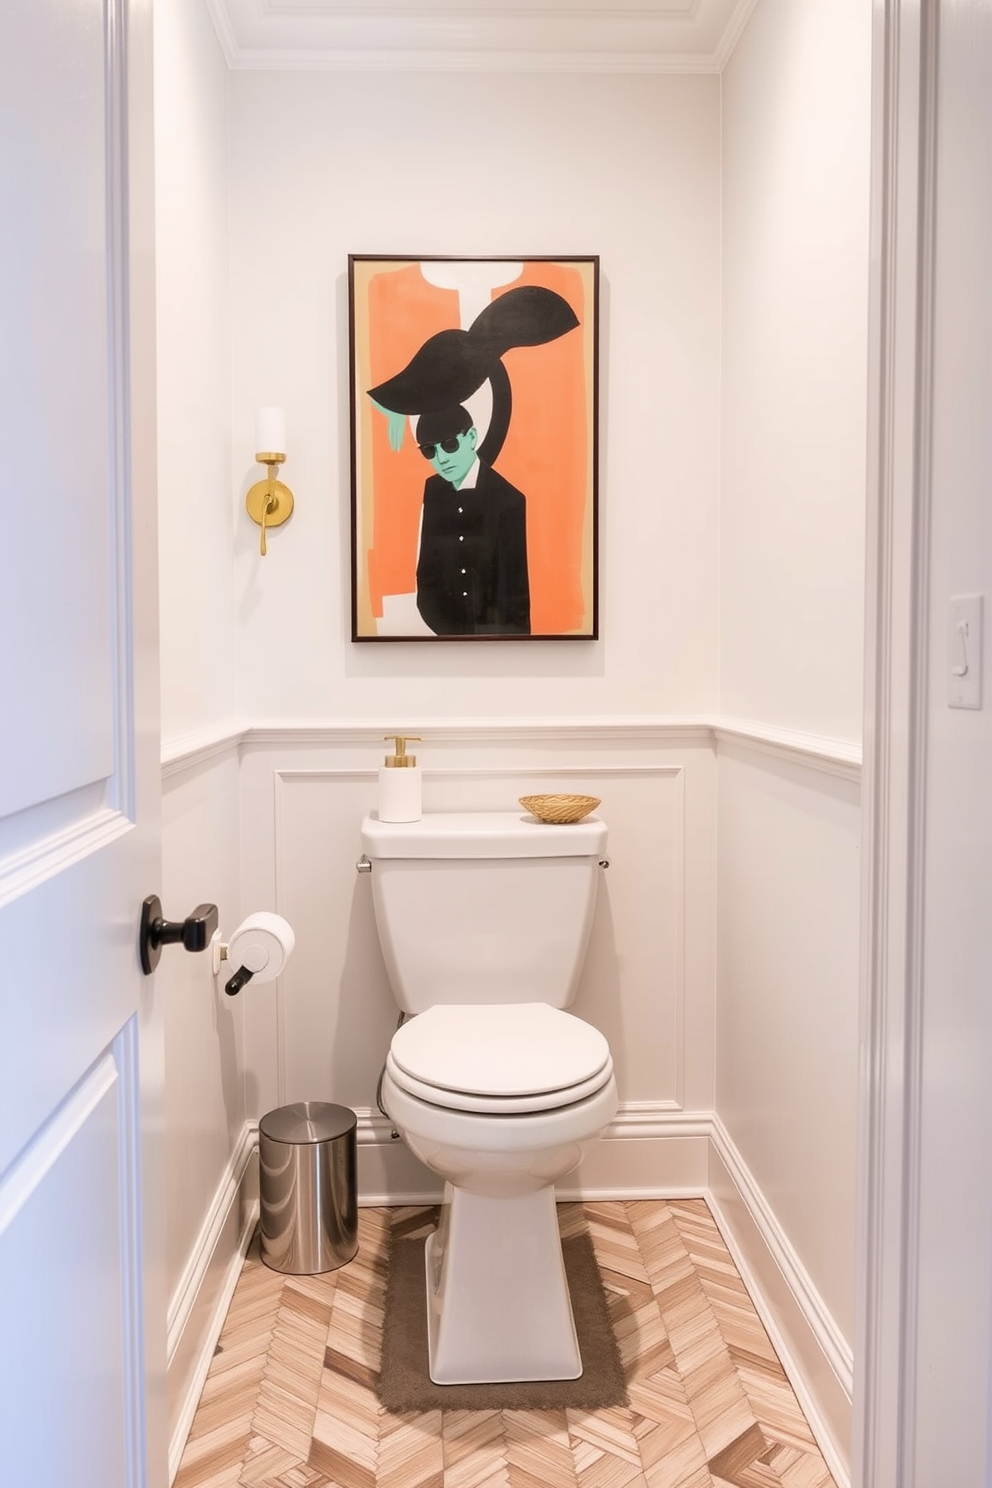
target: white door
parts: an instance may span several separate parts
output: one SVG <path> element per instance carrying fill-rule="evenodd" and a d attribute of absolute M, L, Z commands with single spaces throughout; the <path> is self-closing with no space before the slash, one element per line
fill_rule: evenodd
<path fill-rule="evenodd" d="M 160 1488 L 166 1479 L 162 1395 L 164 1307 L 159 1288 L 158 1180 L 152 1135 L 159 1127 L 161 1036 L 153 983 L 139 972 L 137 937 L 141 900 L 158 887 L 159 863 L 151 216 L 149 19 L 140 0 L 27 0 L 0 5 L 0 1114 L 0 1488 Z"/>

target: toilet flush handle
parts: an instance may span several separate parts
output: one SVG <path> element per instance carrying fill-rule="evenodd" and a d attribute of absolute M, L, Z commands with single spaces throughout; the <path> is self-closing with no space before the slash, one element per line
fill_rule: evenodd
<path fill-rule="evenodd" d="M 364 853 L 361 858 L 356 863 L 356 871 L 359 873 L 370 873 L 372 870 L 372 863 Z"/>
<path fill-rule="evenodd" d="M 610 861 L 608 858 L 604 858 L 599 861 L 598 866 L 604 870 L 610 868 Z"/>

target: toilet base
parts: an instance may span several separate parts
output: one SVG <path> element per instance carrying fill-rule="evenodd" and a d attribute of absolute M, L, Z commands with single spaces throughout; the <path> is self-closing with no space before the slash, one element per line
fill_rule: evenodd
<path fill-rule="evenodd" d="M 516 1382 L 577 1379 L 583 1372 L 563 1262 L 553 1186 L 514 1197 L 487 1197 L 447 1184 L 439 1229 L 428 1239 L 425 1254 L 430 1378 L 437 1384 Z"/>

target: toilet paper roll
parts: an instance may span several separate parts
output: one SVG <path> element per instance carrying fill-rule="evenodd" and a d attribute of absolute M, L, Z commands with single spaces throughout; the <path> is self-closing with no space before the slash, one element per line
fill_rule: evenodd
<path fill-rule="evenodd" d="M 228 964 L 235 969 L 245 967 L 253 973 L 252 983 L 262 983 L 274 980 L 282 971 L 295 946 L 295 934 L 289 923 L 277 914 L 261 911 L 249 915 L 236 930 L 228 943 L 227 956 Z"/>

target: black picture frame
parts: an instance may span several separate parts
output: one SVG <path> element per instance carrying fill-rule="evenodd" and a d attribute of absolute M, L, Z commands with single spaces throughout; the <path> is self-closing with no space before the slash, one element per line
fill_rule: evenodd
<path fill-rule="evenodd" d="M 596 255 L 470 258 L 351 254 L 348 259 L 351 444 L 352 641 L 501 641 L 598 639 L 598 483 L 599 259 Z"/>

